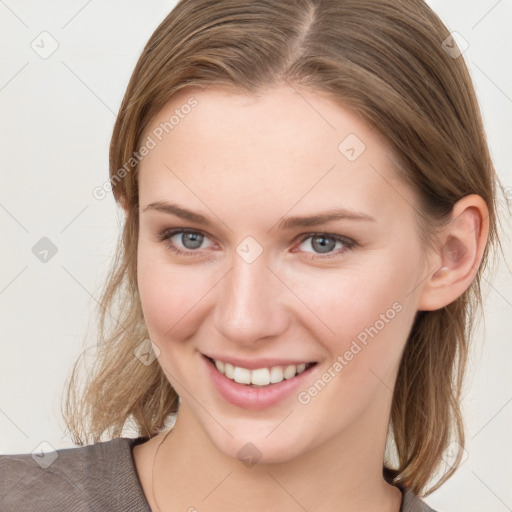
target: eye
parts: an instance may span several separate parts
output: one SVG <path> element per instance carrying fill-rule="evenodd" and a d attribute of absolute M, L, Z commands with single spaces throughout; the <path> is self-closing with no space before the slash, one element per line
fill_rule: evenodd
<path fill-rule="evenodd" d="M 199 250 L 205 239 L 207 239 L 206 235 L 200 231 L 191 229 L 184 229 L 166 229 L 159 234 L 158 239 L 166 245 L 169 249 L 178 254 L 193 255 L 192 253 L 198 253 L 202 252 Z"/>
<path fill-rule="evenodd" d="M 324 254 L 326 258 L 338 256 L 356 246 L 354 241 L 349 238 L 343 236 L 326 233 L 314 233 L 307 235 L 301 239 L 301 244 L 299 247 L 300 250 L 307 252 L 307 248 L 314 249 L 313 257 L 308 256 L 309 259 L 319 259 L 315 254 L 320 255 L 320 260 Z M 337 248 L 339 250 L 333 253 L 332 251 Z"/>
<path fill-rule="evenodd" d="M 326 233 L 310 233 L 302 237 L 300 246 L 291 252 L 295 252 L 299 251 L 311 254 L 306 259 L 319 259 L 337 257 L 356 246 L 356 242 L 349 238 L 343 236 Z M 201 247 L 205 241 L 209 239 L 207 235 L 199 230 L 179 228 L 164 229 L 158 236 L 158 240 L 165 243 L 166 247 L 177 254 L 187 256 L 193 256 L 200 255 L 203 249 L 209 248 L 212 244 L 206 247 Z M 313 253 L 309 252 L 308 249 L 313 249 Z"/>

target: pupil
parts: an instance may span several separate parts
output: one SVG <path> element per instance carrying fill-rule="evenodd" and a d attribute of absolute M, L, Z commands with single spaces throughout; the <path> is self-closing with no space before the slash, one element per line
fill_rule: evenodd
<path fill-rule="evenodd" d="M 322 236 L 318 236 L 313 238 L 313 246 L 315 250 L 318 250 L 318 252 L 323 253 L 329 252 L 334 248 L 335 242 L 335 241 L 329 239 L 329 238 Z M 323 241 L 319 244 L 314 243 L 318 240 Z"/>
<path fill-rule="evenodd" d="M 196 233 L 184 233 L 182 236 L 182 242 L 184 246 L 188 249 L 195 249 L 201 246 L 202 240 L 203 235 Z"/>

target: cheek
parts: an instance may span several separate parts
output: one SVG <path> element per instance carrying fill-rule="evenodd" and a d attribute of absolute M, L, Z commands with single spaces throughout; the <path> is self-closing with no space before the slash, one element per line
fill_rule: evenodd
<path fill-rule="evenodd" d="M 415 298 L 411 291 L 417 278 L 417 267 L 412 251 L 408 251 L 411 257 L 406 263 L 401 257 L 401 252 L 382 253 L 357 267 L 343 269 L 320 279 L 310 279 L 303 282 L 301 293 L 310 292 L 308 304 L 322 321 L 317 318 L 309 325 L 317 340 L 321 342 L 329 356 L 327 363 L 327 373 L 321 377 L 334 384 L 327 385 L 330 389 L 324 396 L 327 401 L 332 400 L 342 409 L 347 408 L 352 409 L 355 404 L 365 404 L 383 383 L 390 389 L 394 386 L 394 376 L 416 312 Z M 321 382 L 318 389 L 323 389 Z"/>
<path fill-rule="evenodd" d="M 322 319 L 334 333 L 325 334 L 326 328 L 316 328 L 316 337 L 329 355 L 317 379 L 301 390 L 297 398 L 301 405 L 306 405 L 310 416 L 326 417 L 326 425 L 331 422 L 331 433 L 343 428 L 366 410 L 375 401 L 384 406 L 390 398 L 402 352 L 416 312 L 413 300 L 407 295 L 410 291 L 407 275 L 396 276 L 375 266 L 374 270 L 330 280 L 330 293 L 315 287 L 316 310 L 323 313 Z"/>
<path fill-rule="evenodd" d="M 361 265 L 357 268 L 343 268 L 338 271 L 328 271 L 324 274 L 320 273 L 305 279 L 295 281 L 297 285 L 294 290 L 299 297 L 304 297 L 304 301 L 315 317 L 314 323 L 318 326 L 315 330 L 320 338 L 338 340 L 338 346 L 334 343 L 333 348 L 342 350 L 347 342 L 360 336 L 363 341 L 368 328 L 373 332 L 375 326 L 379 332 L 390 331 L 389 327 L 403 317 L 402 312 L 414 300 L 410 293 L 414 279 L 413 272 L 400 265 L 396 265 L 384 255 L 379 261 L 373 261 L 367 265 Z"/>
<path fill-rule="evenodd" d="M 186 339 L 192 332 L 202 305 L 202 300 L 215 283 L 209 284 L 205 277 L 204 272 L 193 271 L 191 267 L 172 265 L 165 261 L 161 261 L 144 248 L 140 246 L 138 256 L 138 270 L 137 275 L 139 292 L 145 320 L 151 338 L 161 349 L 165 340 L 174 339 Z"/>

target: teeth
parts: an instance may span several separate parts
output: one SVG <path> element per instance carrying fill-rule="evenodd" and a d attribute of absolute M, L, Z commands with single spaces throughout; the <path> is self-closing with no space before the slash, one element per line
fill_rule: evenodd
<path fill-rule="evenodd" d="M 268 368 L 262 368 L 260 369 L 253 370 L 249 373 L 251 373 L 251 383 L 255 385 L 262 386 L 268 385 L 271 381 L 270 376 L 270 372 Z"/>
<path fill-rule="evenodd" d="M 234 368 L 231 364 L 227 363 L 225 363 L 224 366 L 224 372 L 225 376 L 233 380 L 234 378 Z"/>
<path fill-rule="evenodd" d="M 251 370 L 240 367 L 235 367 L 229 363 L 218 360 L 214 360 L 215 365 L 219 372 L 223 374 L 230 379 L 238 383 L 243 384 L 257 386 L 264 386 L 281 382 L 286 379 L 290 379 L 304 371 L 311 365 L 308 363 L 302 363 L 298 365 L 276 366 L 269 368 L 262 368 Z"/>
<path fill-rule="evenodd" d="M 278 366 L 274 367 L 272 367 L 270 371 L 270 382 L 273 383 L 278 383 L 282 381 L 284 379 L 282 367 Z"/>
<path fill-rule="evenodd" d="M 295 376 L 297 368 L 295 365 L 288 365 L 290 366 L 286 366 L 283 373 L 284 377 L 284 379 L 288 379 L 287 380 Z"/>
<path fill-rule="evenodd" d="M 234 370 L 234 378 L 235 382 L 237 382 L 241 384 L 250 384 L 251 382 L 251 371 L 247 369 L 239 367 L 235 367 Z"/>

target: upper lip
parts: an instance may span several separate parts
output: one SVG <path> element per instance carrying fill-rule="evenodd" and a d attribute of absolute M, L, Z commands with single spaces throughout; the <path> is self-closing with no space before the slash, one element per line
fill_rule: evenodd
<path fill-rule="evenodd" d="M 313 363 L 314 361 L 307 359 L 262 358 L 258 359 L 253 358 L 249 359 L 213 354 L 202 354 L 209 358 L 227 363 L 229 363 L 234 366 L 249 369 L 270 368 L 276 366 L 285 366 L 294 365 L 296 366 L 303 363 Z"/>

